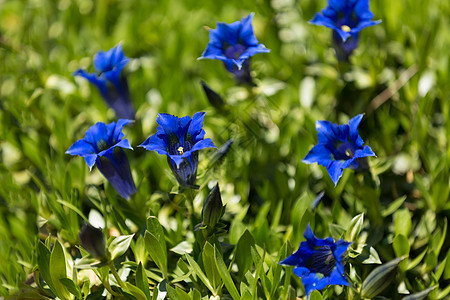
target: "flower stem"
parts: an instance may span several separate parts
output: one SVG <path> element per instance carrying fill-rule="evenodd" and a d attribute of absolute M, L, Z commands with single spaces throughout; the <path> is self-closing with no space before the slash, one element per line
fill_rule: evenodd
<path fill-rule="evenodd" d="M 112 296 L 116 297 L 120 297 L 121 295 L 117 293 L 113 290 L 112 289 L 109 283 L 109 279 L 107 277 L 106 279 L 103 283 L 104 286 Z"/>
<path fill-rule="evenodd" d="M 108 264 L 108 265 L 110 268 L 110 270 L 116 280 L 121 288 L 124 289 L 126 289 L 126 285 L 125 284 L 120 277 L 114 265 L 114 262 L 112 261 L 111 260 Z"/>

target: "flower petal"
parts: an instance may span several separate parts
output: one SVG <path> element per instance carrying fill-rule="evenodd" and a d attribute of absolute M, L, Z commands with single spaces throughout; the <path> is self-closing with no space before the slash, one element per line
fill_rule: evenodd
<path fill-rule="evenodd" d="M 270 52 L 270 49 L 267 49 L 263 44 L 259 44 L 256 46 L 254 46 L 247 48 L 247 50 L 239 56 L 239 60 L 245 60 L 256 54 L 261 53 L 266 53 Z"/>
<path fill-rule="evenodd" d="M 120 141 L 124 136 L 124 134 L 122 132 L 124 126 L 126 125 L 134 122 L 133 120 L 125 119 L 119 119 L 115 125 L 114 131 L 113 133 L 113 137 L 115 140 L 116 141 Z"/>
<path fill-rule="evenodd" d="M 76 76 L 80 76 L 86 79 L 91 83 L 95 85 L 102 95 L 105 95 L 107 92 L 107 82 L 105 78 L 103 77 L 99 77 L 94 73 L 89 73 L 82 69 L 78 69 L 71 75 Z"/>
<path fill-rule="evenodd" d="M 207 148 L 217 148 L 210 138 L 209 138 L 202 140 L 196 143 L 190 151 L 192 152 Z"/>
<path fill-rule="evenodd" d="M 160 138 L 157 134 L 151 136 L 147 139 L 140 145 L 137 147 L 142 147 L 149 151 L 154 151 L 162 155 L 170 155 L 167 151 L 167 145 L 164 140 Z"/>
<path fill-rule="evenodd" d="M 358 131 L 358 127 L 364 115 L 365 114 L 360 114 L 356 116 L 349 120 L 348 124 L 349 128 L 349 134 L 351 139 L 356 145 L 360 147 L 362 146 L 364 142 L 363 141 L 359 135 Z"/>
<path fill-rule="evenodd" d="M 85 160 L 88 166 L 90 171 L 92 170 L 92 168 L 95 164 L 98 156 L 96 155 L 98 154 L 91 154 L 87 155 L 83 156 L 83 157 Z"/>
<path fill-rule="evenodd" d="M 348 281 L 343 272 L 341 273 L 339 270 L 339 268 L 335 268 L 331 273 L 328 280 L 330 285 L 343 285 L 348 286 L 350 285 Z"/>
<path fill-rule="evenodd" d="M 352 28 L 351 33 L 357 33 L 363 29 L 367 27 L 374 26 L 381 23 L 381 20 L 371 21 L 372 20 L 368 20 L 360 22 L 359 22 L 357 26 L 354 28 Z"/>
<path fill-rule="evenodd" d="M 370 11 L 369 0 L 357 0 L 353 10 L 356 14 L 359 20 L 369 20 L 373 18 L 374 14 Z"/>
<path fill-rule="evenodd" d="M 356 150 L 354 155 L 353 158 L 354 159 L 371 156 L 376 156 L 375 154 L 370 147 L 366 145 L 363 149 Z"/>
<path fill-rule="evenodd" d="M 337 262 L 341 263 L 343 254 L 347 251 L 348 247 L 352 244 L 351 242 L 347 242 L 344 240 L 338 240 L 336 243 L 336 247 L 334 251 L 333 250 L 333 254 Z"/>
<path fill-rule="evenodd" d="M 337 161 L 333 161 L 327 168 L 327 170 L 332 180 L 335 185 L 336 186 L 339 180 L 343 173 L 343 169 L 349 167 L 353 160 L 341 160 Z"/>
<path fill-rule="evenodd" d="M 248 47 L 253 46 L 257 46 L 258 44 L 259 43 L 254 34 L 252 22 L 253 21 L 254 13 L 250 13 L 249 15 L 241 19 L 242 28 L 239 35 L 239 42 L 244 44 L 244 45 Z"/>
<path fill-rule="evenodd" d="M 89 154 L 96 154 L 96 151 L 92 145 L 83 139 L 77 141 L 65 152 L 66 154 L 75 155 L 85 156 Z"/>
<path fill-rule="evenodd" d="M 222 47 L 224 47 L 224 43 L 231 45 L 235 45 L 238 41 L 239 33 L 241 31 L 242 25 L 240 21 L 237 21 L 230 24 L 229 24 L 222 22 L 218 22 L 217 25 L 217 29 L 216 29 L 222 43 Z"/>
<path fill-rule="evenodd" d="M 324 145 L 320 144 L 318 144 L 311 149 L 302 161 L 304 163 L 310 164 L 314 163 L 318 163 L 326 167 L 328 167 L 331 163 L 333 159 L 333 155 L 332 154 Z"/>

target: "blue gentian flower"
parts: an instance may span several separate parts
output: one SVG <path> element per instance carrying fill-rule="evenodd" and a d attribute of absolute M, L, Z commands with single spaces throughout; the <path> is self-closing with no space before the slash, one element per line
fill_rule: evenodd
<path fill-rule="evenodd" d="M 132 176 L 128 159 L 122 148 L 133 150 L 127 139 L 121 139 L 125 136 L 122 132 L 123 127 L 133 121 L 123 119 L 119 119 L 117 123 L 113 122 L 109 124 L 105 125 L 105 123 L 99 122 L 89 128 L 86 132 L 84 138 L 77 141 L 66 151 L 67 154 L 74 155 L 78 155 L 84 158 L 91 171 L 95 163 L 101 173 L 105 176 L 110 183 L 123 198 L 127 199 L 136 192 L 136 188 Z"/>
<path fill-rule="evenodd" d="M 204 139 L 205 131 L 202 129 L 205 112 L 198 112 L 191 118 L 187 116 L 181 118 L 168 114 L 158 114 L 157 120 L 158 126 L 156 134 L 150 137 L 139 146 L 147 150 L 156 152 L 159 154 L 167 156 L 168 163 L 174 175 L 179 183 L 182 187 L 193 186 L 196 179 L 198 163 L 198 151 L 205 148 L 217 148 L 210 138 Z"/>
<path fill-rule="evenodd" d="M 364 115 L 360 114 L 349 120 L 348 124 L 339 125 L 326 121 L 316 121 L 316 127 L 318 138 L 318 144 L 312 148 L 303 160 L 306 164 L 317 163 L 327 168 L 329 175 L 336 186 L 345 168 L 357 169 L 359 165 L 357 159 L 370 156 L 375 156 L 375 154 L 369 146 L 363 146 L 364 143 L 359 134 L 357 129 Z"/>
<path fill-rule="evenodd" d="M 249 59 L 256 54 L 270 52 L 263 44 L 259 43 L 254 34 L 253 29 L 252 22 L 254 14 L 252 13 L 238 21 L 228 24 L 221 22 L 217 22 L 217 28 L 209 30 L 209 42 L 205 50 L 199 59 L 217 59 L 222 61 L 228 71 L 234 74 L 239 82 L 244 82 L 251 83 Z"/>
<path fill-rule="evenodd" d="M 96 86 L 105 101 L 115 112 L 118 118 L 131 119 L 135 119 L 135 111 L 132 103 L 130 97 L 127 79 L 121 72 L 130 60 L 124 55 L 121 44 L 120 44 L 106 52 L 102 51 L 98 52 L 94 57 L 94 61 L 95 73 L 89 73 L 82 69 L 79 69 L 72 74 L 75 76 L 79 76 L 83 77 Z"/>
<path fill-rule="evenodd" d="M 324 288 L 329 285 L 343 285 L 350 286 L 344 273 L 344 265 L 346 258 L 345 252 L 351 243 L 339 239 L 336 243 L 332 238 L 320 239 L 315 237 L 309 224 L 308 224 L 304 234 L 306 241 L 301 242 L 298 250 L 279 264 L 294 266 L 293 272 L 301 278 L 303 284 L 308 298 L 310 293 L 314 290 L 319 290 Z"/>
<path fill-rule="evenodd" d="M 313 18 L 310 23 L 327 27 L 333 29 L 333 41 L 336 51 L 339 60 L 348 60 L 349 57 L 358 44 L 358 36 L 360 31 L 364 28 L 378 24 L 382 21 L 372 21 L 373 15 L 369 7 L 369 0 L 328 0 L 328 6 L 322 10 L 322 14 L 318 13 Z"/>

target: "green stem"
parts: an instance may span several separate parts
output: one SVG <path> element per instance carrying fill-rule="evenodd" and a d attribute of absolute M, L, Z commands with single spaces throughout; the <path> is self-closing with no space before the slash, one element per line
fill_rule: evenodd
<path fill-rule="evenodd" d="M 125 284 L 121 279 L 114 265 L 114 262 L 112 261 L 108 263 L 108 265 L 110 268 L 110 270 L 116 280 L 121 288 L 124 289 L 126 289 L 126 285 Z"/>
<path fill-rule="evenodd" d="M 115 297 L 120 297 L 121 295 L 112 290 L 112 289 L 109 283 L 109 279 L 107 277 L 106 280 L 103 282 L 102 282 L 104 286 L 108 291 L 109 293 Z"/>

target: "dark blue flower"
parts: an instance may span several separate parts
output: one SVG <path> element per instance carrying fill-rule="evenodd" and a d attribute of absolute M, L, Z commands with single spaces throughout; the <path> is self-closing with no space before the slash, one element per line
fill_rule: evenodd
<path fill-rule="evenodd" d="M 316 25 L 321 25 L 333 29 L 333 41 L 339 60 L 348 60 L 348 57 L 357 46 L 359 32 L 364 28 L 378 24 L 382 21 L 372 21 L 373 15 L 369 7 L 369 0 L 328 0 L 328 6 L 322 10 L 322 14 L 318 13 L 317 12 L 313 19 L 309 22 Z"/>
<path fill-rule="evenodd" d="M 67 154 L 74 155 L 78 155 L 84 158 L 91 171 L 95 163 L 98 168 L 116 190 L 123 198 L 127 199 L 136 192 L 136 188 L 132 176 L 128 160 L 122 148 L 133 150 L 127 139 L 121 139 L 125 136 L 122 132 L 122 127 L 134 121 L 129 120 L 119 119 L 117 123 L 113 122 L 107 125 L 105 123 L 99 122 L 89 128 L 86 132 L 84 138 L 77 141 L 66 151 Z"/>
<path fill-rule="evenodd" d="M 184 187 L 194 185 L 196 179 L 198 163 L 198 150 L 206 148 L 217 148 L 210 138 L 204 139 L 205 131 L 202 129 L 205 112 L 198 112 L 191 118 L 187 116 L 181 118 L 168 114 L 158 114 L 157 120 L 158 126 L 156 134 L 150 137 L 139 146 L 151 151 L 153 151 L 166 156 L 170 167 L 179 184 Z"/>
<path fill-rule="evenodd" d="M 318 138 L 318 144 L 312 148 L 303 160 L 304 163 L 317 163 L 327 168 L 329 175 L 336 186 L 345 168 L 350 168 L 354 169 L 358 168 L 358 159 L 364 157 L 376 155 L 369 146 L 363 146 L 364 143 L 359 134 L 357 129 L 363 117 L 362 113 L 349 120 L 348 124 L 339 125 L 326 121 L 316 121 L 316 127 Z"/>
<path fill-rule="evenodd" d="M 115 112 L 118 118 L 135 119 L 135 111 L 132 103 L 130 99 L 128 84 L 125 76 L 123 76 L 122 71 L 129 61 L 129 60 L 123 53 L 121 44 L 120 44 L 106 52 L 102 51 L 98 52 L 94 57 L 94 66 L 96 73 L 89 73 L 82 69 L 79 69 L 72 74 L 75 76 L 82 76 L 97 87 L 103 98 L 107 103 Z"/>
<path fill-rule="evenodd" d="M 350 286 L 344 273 L 344 265 L 346 258 L 345 254 L 348 248 L 351 243 L 339 239 L 336 243 L 332 238 L 320 239 L 314 236 L 309 224 L 308 224 L 304 234 L 306 241 L 301 242 L 298 250 L 279 264 L 294 266 L 294 274 L 301 277 L 307 296 L 314 290 L 319 290 L 324 288 L 329 285 L 343 285 Z"/>
<path fill-rule="evenodd" d="M 217 28 L 209 30 L 209 42 L 205 50 L 199 59 L 217 59 L 223 61 L 224 64 L 228 71 L 234 73 L 238 79 L 245 79 L 245 77 L 250 77 L 249 58 L 256 54 L 270 52 L 263 44 L 259 43 L 254 34 L 253 29 L 252 22 L 254 14 L 252 13 L 240 20 L 229 24 L 221 22 L 217 22 Z"/>

